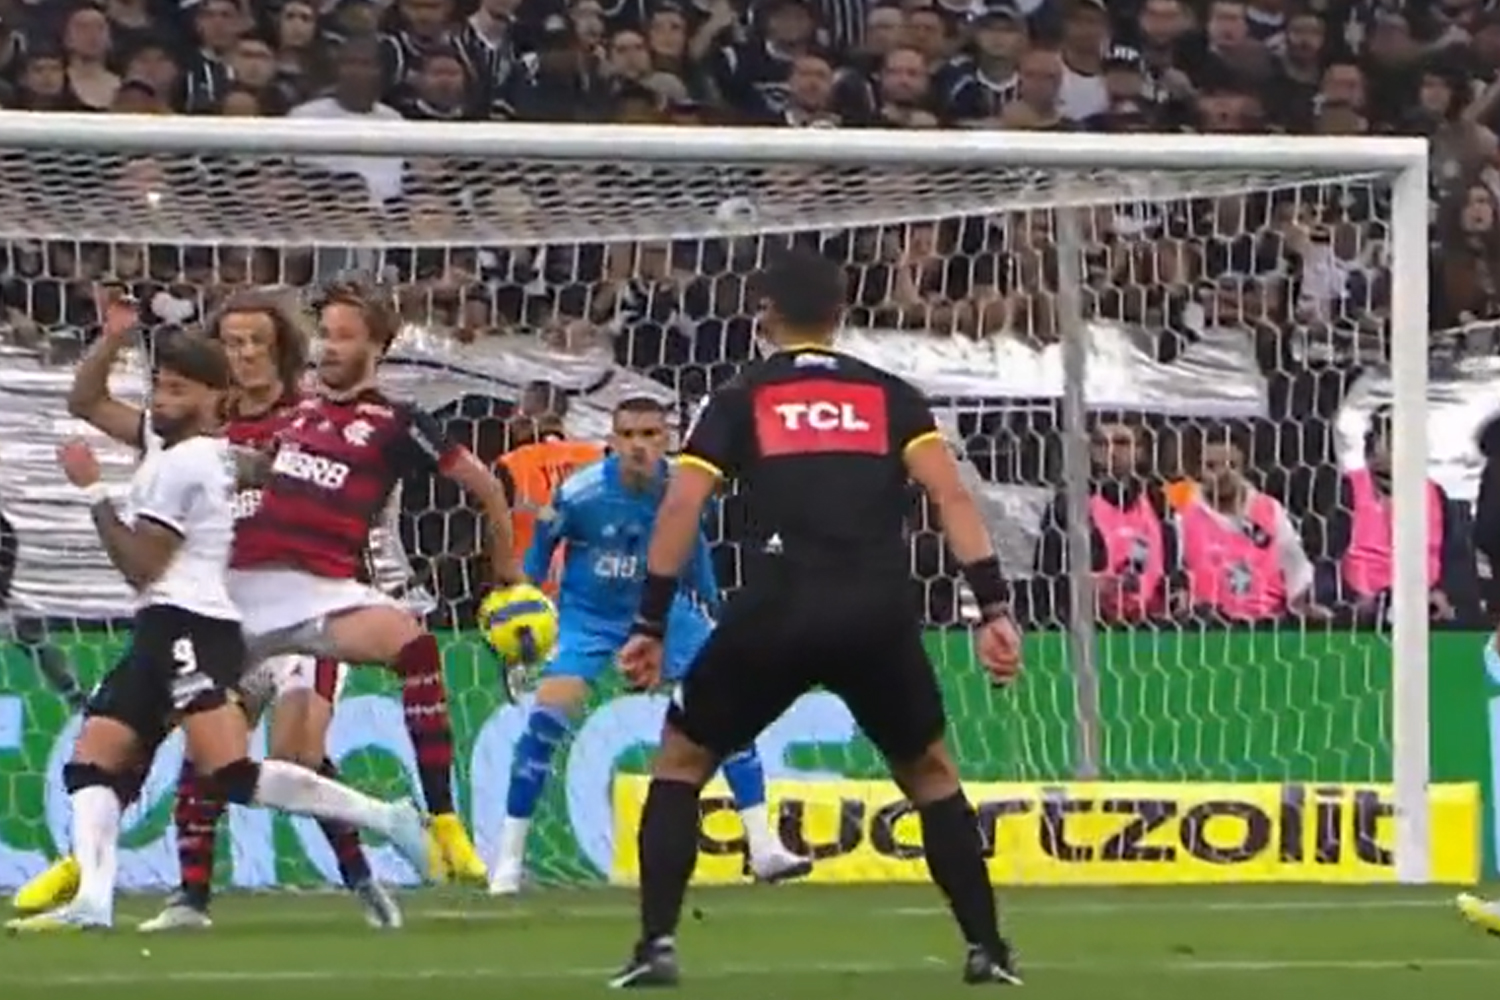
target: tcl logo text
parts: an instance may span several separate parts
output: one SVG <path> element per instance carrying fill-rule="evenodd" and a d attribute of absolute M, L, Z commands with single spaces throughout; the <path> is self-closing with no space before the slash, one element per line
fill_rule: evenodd
<path fill-rule="evenodd" d="M 345 463 L 283 447 L 276 455 L 272 468 L 273 473 L 311 484 L 330 491 L 336 491 L 342 488 L 349 475 L 349 466 Z"/>
<path fill-rule="evenodd" d="M 795 431 L 805 427 L 813 430 L 826 431 L 844 430 L 849 431 L 869 431 L 870 423 L 859 415 L 853 403 L 836 403 L 820 401 L 776 404 L 773 409 L 782 419 L 787 429 Z"/>
<path fill-rule="evenodd" d="M 770 457 L 791 455 L 836 454 L 886 455 L 890 452 L 887 404 L 883 388 L 877 385 L 826 379 L 810 379 L 762 386 L 756 389 L 753 406 L 757 441 L 762 455 Z"/>

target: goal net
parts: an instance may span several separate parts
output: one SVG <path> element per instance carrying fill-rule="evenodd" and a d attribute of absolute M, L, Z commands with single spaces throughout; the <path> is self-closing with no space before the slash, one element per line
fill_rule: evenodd
<path fill-rule="evenodd" d="M 991 691 L 971 660 L 969 601 L 930 510 L 913 497 L 911 569 L 952 722 L 951 744 L 980 811 L 1000 881 L 1084 882 L 1471 878 L 1474 790 L 1428 783 L 1424 379 L 1426 181 L 1420 150 L 1407 143 L 805 131 L 261 123 L 0 114 L 0 236 L 10 247 L 4 295 L 10 344 L 0 359 L 0 504 L 19 552 L 9 593 L 11 639 L 0 649 L 0 887 L 17 884 L 68 845 L 60 771 L 78 721 L 64 696 L 70 670 L 86 691 L 127 640 L 128 596 L 51 459 L 57 441 L 84 430 L 62 407 L 96 281 L 130 285 L 163 324 L 192 327 L 229 291 L 251 283 L 305 289 L 352 270 L 391 284 L 410 325 L 383 373 L 391 391 L 431 407 L 486 463 L 497 460 L 527 387 L 546 382 L 574 437 L 602 437 L 618 400 L 646 393 L 684 410 L 757 352 L 748 277 L 779 246 L 814 245 L 848 266 L 850 304 L 842 348 L 899 371 L 927 392 L 992 524 L 1027 632 L 1027 677 L 1011 691 Z M 924 879 L 916 822 L 840 703 L 814 692 L 761 738 L 776 824 L 789 846 L 816 854 L 822 881 Z M 460 803 L 484 852 L 494 847 L 525 707 L 508 704 L 495 662 L 473 630 L 474 592 L 485 581 L 477 513 L 443 483 L 404 484 L 400 536 L 444 650 L 457 738 Z M 634 879 L 634 829 L 664 698 L 604 689 L 557 760 L 527 858 L 541 882 L 585 885 Z M 1340 471 L 1364 465 L 1364 451 L 1336 448 L 1337 429 L 1359 441 L 1374 406 L 1393 407 L 1396 527 L 1385 539 L 1391 600 L 1355 608 L 1339 588 Z M 1286 510 L 1292 538 L 1258 515 L 1223 521 L 1253 542 L 1226 571 L 1225 608 L 1183 599 L 1181 520 L 1235 467 Z M 330 750 L 350 779 L 388 795 L 415 784 L 394 684 L 377 672 L 358 671 L 337 711 Z M 259 889 L 336 879 L 332 856 L 312 824 L 234 808 L 220 839 L 219 879 Z M 174 738 L 131 816 L 120 876 L 127 887 L 167 886 L 178 878 L 169 802 L 182 751 Z M 718 785 L 706 797 L 700 880 L 741 879 L 742 830 Z M 1303 359 L 1325 350 L 1357 351 L 1376 370 L 1393 350 L 1397 366 L 1333 400 L 1306 390 Z M 717 507 L 716 560 L 724 588 L 734 589 L 746 511 L 732 490 Z M 1137 478 L 1162 485 L 1167 507 L 1129 523 L 1095 505 Z M 1246 573 L 1283 577 L 1288 598 L 1249 614 L 1240 596 L 1275 584 Z M 116 395 L 141 398 L 145 368 L 139 351 L 115 373 Z M 376 871 L 398 882 L 410 875 L 378 845 Z M 133 456 L 112 450 L 106 472 L 123 482 Z M 383 204 L 370 197 L 371 181 L 401 190 Z"/>

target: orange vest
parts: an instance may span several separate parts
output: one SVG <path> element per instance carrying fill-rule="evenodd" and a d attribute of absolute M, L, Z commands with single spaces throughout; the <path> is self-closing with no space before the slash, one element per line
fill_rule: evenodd
<path fill-rule="evenodd" d="M 516 489 L 512 505 L 512 527 L 518 562 L 522 560 L 533 539 L 538 515 L 549 507 L 555 488 L 577 469 L 603 458 L 604 448 L 597 443 L 563 440 L 553 440 L 524 445 L 502 456 L 500 461 L 510 473 Z"/>

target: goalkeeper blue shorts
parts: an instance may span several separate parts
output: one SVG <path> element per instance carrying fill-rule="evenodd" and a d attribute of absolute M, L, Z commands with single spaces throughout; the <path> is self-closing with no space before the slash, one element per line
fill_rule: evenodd
<path fill-rule="evenodd" d="M 615 657 L 627 639 L 629 624 L 581 616 L 570 616 L 564 608 L 560 616 L 558 640 L 553 655 L 542 669 L 541 677 L 578 677 L 592 684 L 606 677 L 614 667 Z M 713 629 L 714 622 L 703 609 L 685 601 L 676 601 L 669 616 L 664 653 L 663 682 L 676 682 L 685 676 Z"/>

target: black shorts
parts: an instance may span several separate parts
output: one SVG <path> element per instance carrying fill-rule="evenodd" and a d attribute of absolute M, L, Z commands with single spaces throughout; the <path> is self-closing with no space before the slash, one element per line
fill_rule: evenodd
<path fill-rule="evenodd" d="M 803 694 L 820 686 L 841 698 L 864 733 L 891 763 L 912 761 L 944 733 L 946 722 L 939 685 L 923 645 L 920 620 L 911 593 L 899 584 L 879 587 L 824 580 L 804 582 L 758 592 L 748 590 L 735 596 L 686 676 L 669 709 L 667 720 L 692 740 L 724 757 L 749 744 Z"/>
<path fill-rule="evenodd" d="M 247 654 L 240 622 L 208 617 L 169 605 L 152 605 L 136 613 L 129 647 L 91 695 L 85 715 L 115 719 L 133 729 L 146 747 L 153 749 L 163 741 L 182 716 L 220 707 L 230 700 L 246 666 Z"/>

